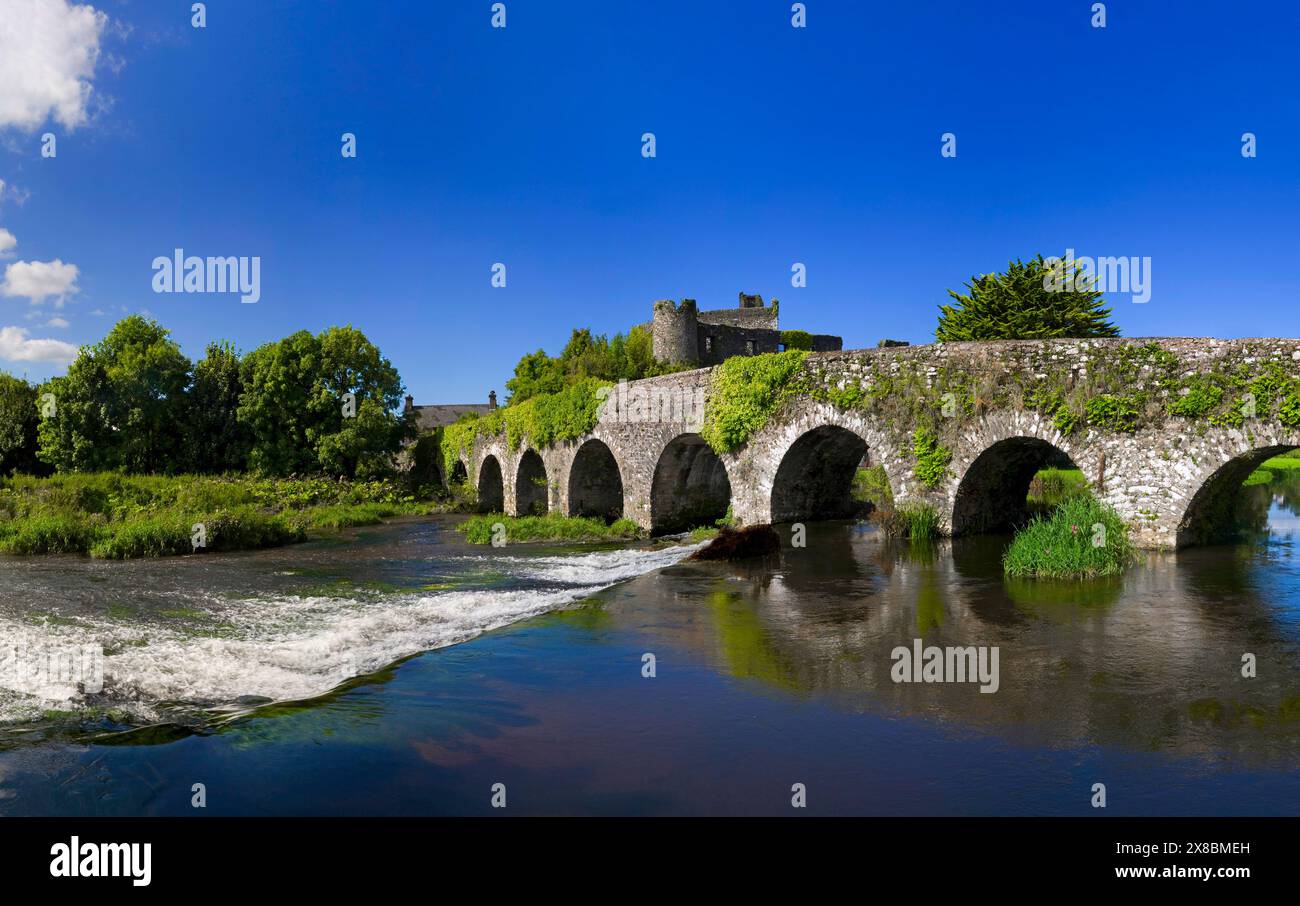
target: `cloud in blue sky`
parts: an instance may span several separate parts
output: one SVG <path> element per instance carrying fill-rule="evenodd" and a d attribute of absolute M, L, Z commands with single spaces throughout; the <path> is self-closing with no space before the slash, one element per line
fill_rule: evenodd
<path fill-rule="evenodd" d="M 0 128 L 11 127 L 31 131 L 52 119 L 70 131 L 85 123 L 93 90 L 93 80 L 100 53 L 100 40 L 108 20 L 105 14 L 88 5 L 74 5 L 64 0 L 0 0 Z"/>
<path fill-rule="evenodd" d="M 8 326 L 0 329 L 0 358 L 11 361 L 36 362 L 45 362 L 66 365 L 71 363 L 76 357 L 79 348 L 69 343 L 53 339 L 29 338 L 27 330 L 20 327 Z"/>

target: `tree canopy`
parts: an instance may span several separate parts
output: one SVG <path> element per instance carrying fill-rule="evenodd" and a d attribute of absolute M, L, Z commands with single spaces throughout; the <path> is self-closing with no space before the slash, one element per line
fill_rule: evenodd
<path fill-rule="evenodd" d="M 1012 261 L 1005 272 L 975 276 L 966 284 L 968 294 L 947 291 L 956 305 L 942 305 L 936 335 L 937 341 L 1116 337 L 1120 331 L 1109 319 L 1111 309 L 1104 307 L 1103 294 L 1069 261 L 1052 266 L 1040 255 L 1028 262 Z M 1059 281 L 1061 275 L 1072 276 L 1072 280 Z"/>
<path fill-rule="evenodd" d="M 409 421 L 396 412 L 403 389 L 397 370 L 361 332 L 351 327 L 332 327 L 318 335 L 303 331 L 260 347 L 242 358 L 229 342 L 210 343 L 204 358 L 192 364 L 164 328 L 153 321 L 134 315 L 119 322 L 99 344 L 83 347 L 66 374 L 39 388 L 0 374 L 0 463 L 6 471 L 35 469 L 24 457 L 25 442 L 43 462 L 61 471 L 118 471 L 134 473 L 233 472 L 249 469 L 268 475 L 321 473 L 366 478 L 386 472 L 409 429 Z M 52 404 L 42 418 L 42 394 L 49 393 Z"/>
<path fill-rule="evenodd" d="M 517 403 L 542 394 L 552 394 L 591 378 L 607 381 L 634 380 L 679 370 L 679 366 L 664 365 L 653 359 L 652 334 L 645 326 L 631 328 L 628 334 L 617 334 L 611 339 L 601 335 L 595 335 L 587 328 L 573 330 L 571 337 L 558 357 L 550 357 L 542 349 L 523 356 L 516 367 L 514 377 L 505 383 L 510 395 L 508 402 Z"/>

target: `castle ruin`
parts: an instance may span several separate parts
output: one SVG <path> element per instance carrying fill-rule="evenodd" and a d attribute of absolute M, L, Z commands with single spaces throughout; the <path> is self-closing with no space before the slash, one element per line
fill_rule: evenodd
<path fill-rule="evenodd" d="M 731 357 L 783 351 L 787 346 L 778 323 L 779 302 L 776 298 L 766 305 L 760 295 L 749 295 L 741 292 L 737 308 L 699 311 L 695 299 L 683 299 L 679 304 L 667 299 L 654 303 L 652 323 L 653 353 L 656 360 L 667 363 L 706 366 L 716 365 Z M 810 335 L 811 351 L 829 352 L 842 350 L 842 338 L 829 335 Z"/>

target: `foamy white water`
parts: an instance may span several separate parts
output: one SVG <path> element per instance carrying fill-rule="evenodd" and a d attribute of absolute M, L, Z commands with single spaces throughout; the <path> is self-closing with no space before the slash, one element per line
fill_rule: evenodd
<path fill-rule="evenodd" d="M 559 608 L 618 582 L 678 562 L 700 545 L 651 550 L 621 550 L 568 556 L 476 558 L 515 578 L 538 582 L 537 588 L 455 590 L 384 595 L 374 599 L 293 596 L 209 601 L 204 615 L 225 627 L 219 637 L 203 636 L 168 625 L 140 621 L 83 620 L 40 627 L 0 617 L 0 722 L 24 719 L 47 707 L 77 708 L 92 702 L 126 708 L 148 718 L 157 702 L 219 704 L 250 696 L 282 701 L 322 695 L 352 677 L 372 672 L 405 656 L 466 641 L 482 633 Z M 83 696 L 67 676 L 30 666 L 49 661 L 45 654 L 103 647 L 106 653 L 102 660 L 102 696 Z"/>

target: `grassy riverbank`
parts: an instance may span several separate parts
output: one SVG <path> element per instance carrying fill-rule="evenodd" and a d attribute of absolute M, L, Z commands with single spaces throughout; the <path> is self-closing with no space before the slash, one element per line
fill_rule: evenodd
<path fill-rule="evenodd" d="M 70 473 L 45 478 L 17 477 L 0 480 L 0 552 L 16 554 L 75 553 L 110 559 L 187 554 L 197 550 L 224 551 L 276 546 L 306 539 L 308 531 L 374 524 L 391 516 L 429 512 L 434 506 L 417 501 L 395 481 L 340 482 L 323 479 L 268 479 L 239 476 L 126 476 L 115 473 Z"/>
<path fill-rule="evenodd" d="M 624 518 L 608 524 L 602 519 L 564 516 L 556 511 L 543 516 L 510 516 L 499 513 L 475 515 L 457 527 L 472 544 L 491 544 L 494 538 L 494 526 L 500 526 L 495 532 L 505 544 L 544 541 L 584 542 L 633 540 L 642 537 L 646 534 L 634 521 Z"/>

